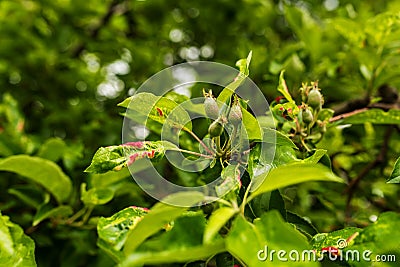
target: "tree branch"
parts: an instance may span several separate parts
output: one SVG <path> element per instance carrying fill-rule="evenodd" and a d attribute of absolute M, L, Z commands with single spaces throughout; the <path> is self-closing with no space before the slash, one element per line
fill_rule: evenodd
<path fill-rule="evenodd" d="M 368 110 L 368 108 L 361 108 L 363 109 L 358 109 L 347 113 L 341 114 L 331 118 L 329 121 L 330 123 L 346 118 Z"/>

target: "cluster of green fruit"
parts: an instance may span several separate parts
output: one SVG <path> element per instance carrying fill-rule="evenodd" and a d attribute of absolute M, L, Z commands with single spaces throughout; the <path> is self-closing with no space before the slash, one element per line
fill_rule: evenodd
<path fill-rule="evenodd" d="M 224 126 L 229 122 L 236 127 L 241 123 L 242 117 L 242 113 L 240 105 L 237 100 L 237 96 L 235 94 L 235 99 L 232 106 L 226 103 L 225 102 L 220 109 L 216 100 L 212 94 L 212 89 L 208 93 L 204 91 L 203 92 L 205 98 L 204 105 L 205 110 L 207 117 L 214 120 L 209 127 L 208 132 L 211 138 L 221 136 L 224 130 Z"/>
<path fill-rule="evenodd" d="M 242 111 L 238 96 L 234 95 L 225 102 L 218 105 L 217 101 L 213 95 L 211 90 L 208 92 L 203 91 L 204 97 L 205 97 L 204 106 L 207 117 L 212 120 L 208 129 L 209 136 L 213 142 L 212 147 L 215 148 L 215 155 L 223 160 L 229 159 L 232 154 L 231 148 L 232 142 L 239 132 L 242 119 Z M 221 147 L 221 138 L 223 135 L 224 144 Z M 225 129 L 228 134 L 225 137 L 223 134 Z"/>
<path fill-rule="evenodd" d="M 296 145 L 303 151 L 311 151 L 322 138 L 324 133 L 326 132 L 326 127 L 333 114 L 333 110 L 329 109 L 323 108 L 324 100 L 317 82 L 311 82 L 311 85 L 305 84 L 299 89 L 301 97 L 301 105 L 297 104 L 291 97 L 289 93 L 285 94 L 285 97 L 281 96 L 277 98 L 272 102 L 271 106 L 272 113 L 276 121 L 277 128 L 282 131 L 288 134 Z"/>

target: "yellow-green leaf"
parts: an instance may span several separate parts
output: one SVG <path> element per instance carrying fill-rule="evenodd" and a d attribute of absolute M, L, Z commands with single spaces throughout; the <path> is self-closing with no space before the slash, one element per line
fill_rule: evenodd
<path fill-rule="evenodd" d="M 13 172 L 22 176 L 41 185 L 53 195 L 59 203 L 67 200 L 70 195 L 72 188 L 72 184 L 70 179 L 61 169 L 58 165 L 51 161 L 46 159 L 24 155 L 16 155 L 5 158 L 0 161 L 0 171 L 6 171 Z"/>

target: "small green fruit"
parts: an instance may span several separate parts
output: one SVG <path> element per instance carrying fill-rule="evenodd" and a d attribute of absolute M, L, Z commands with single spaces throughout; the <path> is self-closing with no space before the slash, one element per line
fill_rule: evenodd
<path fill-rule="evenodd" d="M 223 132 L 224 130 L 223 126 L 220 121 L 219 118 L 212 123 L 210 125 L 208 129 L 208 133 L 209 133 L 211 138 L 220 136 Z"/>
<path fill-rule="evenodd" d="M 302 119 L 305 124 L 310 124 L 313 120 L 314 119 L 313 116 L 312 112 L 306 107 L 307 108 L 302 109 L 301 112 Z"/>
<path fill-rule="evenodd" d="M 206 114 L 208 118 L 215 119 L 218 117 L 219 113 L 219 109 L 218 105 L 216 101 L 213 97 L 206 97 L 205 101 L 204 102 L 204 106 Z"/>
<path fill-rule="evenodd" d="M 234 125 L 236 126 L 237 125 L 241 123 L 242 119 L 242 112 L 241 108 L 239 104 L 236 104 L 232 106 L 228 117 L 228 121 Z"/>
<path fill-rule="evenodd" d="M 324 102 L 322 95 L 317 89 L 313 88 L 309 93 L 307 99 L 307 104 L 314 109 L 320 109 L 322 106 Z"/>

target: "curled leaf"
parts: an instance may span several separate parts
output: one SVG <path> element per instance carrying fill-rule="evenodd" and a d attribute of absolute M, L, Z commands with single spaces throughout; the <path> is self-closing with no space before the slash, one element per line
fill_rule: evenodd
<path fill-rule="evenodd" d="M 127 167 L 134 163 L 137 160 L 145 158 L 152 159 L 159 159 L 163 157 L 166 149 L 167 149 L 165 146 L 166 142 L 158 141 L 159 142 L 145 141 L 141 141 L 137 142 L 129 142 L 121 145 L 115 146 L 102 147 L 98 149 L 93 158 L 91 164 L 84 172 L 99 173 L 104 173 L 112 170 L 114 171 L 118 171 L 125 167 Z M 172 146 L 167 147 L 171 150 Z"/>

